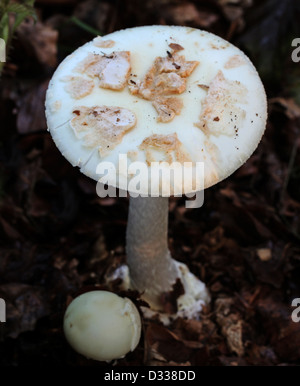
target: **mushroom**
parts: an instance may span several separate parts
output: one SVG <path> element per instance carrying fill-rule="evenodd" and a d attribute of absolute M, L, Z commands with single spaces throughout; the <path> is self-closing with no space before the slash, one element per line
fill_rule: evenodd
<path fill-rule="evenodd" d="M 63 326 L 65 337 L 74 350 L 90 359 L 101 361 L 109 361 L 123 357 L 129 352 L 134 350 L 139 343 L 141 332 L 141 321 L 139 313 L 132 301 L 127 298 L 123 298 L 111 292 L 98 290 L 85 293 L 75 298 L 68 306 L 65 313 Z"/>
<path fill-rule="evenodd" d="M 127 230 L 127 261 L 132 287 L 138 290 L 153 309 L 162 310 L 162 294 L 170 292 L 178 279 L 183 283 L 184 293 L 177 300 L 178 313 L 192 318 L 210 298 L 204 284 L 190 272 L 187 266 L 173 259 L 168 248 L 168 197 L 172 195 L 196 194 L 229 176 L 247 160 L 256 148 L 265 130 L 267 111 L 266 97 L 263 85 L 253 65 L 243 52 L 218 36 L 194 28 L 174 26 L 145 26 L 117 31 L 102 38 L 98 37 L 78 49 L 61 63 L 50 82 L 46 100 L 46 115 L 50 132 L 59 150 L 74 166 L 78 166 L 83 173 L 100 182 L 97 186 L 99 195 L 117 195 L 116 187 L 120 189 L 118 193 L 129 192 L 130 200 Z"/>

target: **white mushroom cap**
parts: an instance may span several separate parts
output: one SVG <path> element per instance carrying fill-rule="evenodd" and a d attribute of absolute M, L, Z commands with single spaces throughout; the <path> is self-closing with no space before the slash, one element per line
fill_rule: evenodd
<path fill-rule="evenodd" d="M 67 340 L 74 350 L 90 359 L 101 361 L 108 361 L 124 357 L 129 352 L 135 349 L 140 339 L 141 329 L 141 321 L 139 313 L 132 301 L 127 298 L 122 298 L 111 292 L 98 290 L 85 293 L 74 299 L 69 305 L 65 313 L 64 320 L 64 332 Z"/>
<path fill-rule="evenodd" d="M 267 114 L 267 106 L 264 88 L 253 65 L 245 54 L 236 47 L 221 38 L 210 33 L 188 27 L 172 26 L 147 26 L 122 30 L 93 40 L 78 49 L 61 63 L 50 82 L 46 100 L 46 112 L 49 129 L 56 144 L 64 156 L 75 166 L 79 166 L 82 172 L 98 181 L 100 176 L 96 171 L 99 161 L 110 161 L 117 170 L 117 179 L 113 167 L 107 176 L 107 184 L 134 192 L 134 185 L 128 182 L 135 172 L 129 175 L 123 160 L 119 169 L 119 154 L 129 155 L 128 166 L 136 160 L 146 163 L 149 173 L 143 173 L 144 182 L 139 189 L 139 193 L 149 194 L 148 184 L 151 179 L 149 161 L 178 161 L 180 166 L 184 161 L 204 162 L 204 188 L 211 186 L 230 175 L 246 161 L 256 148 L 265 129 Z M 159 89 L 166 83 L 166 87 L 161 93 L 145 88 L 145 78 L 158 57 L 165 58 L 164 67 L 152 83 Z M 170 194 L 188 193 L 200 189 L 183 186 L 182 181 L 176 178 L 171 184 Z M 183 63 L 197 63 L 188 75 L 182 76 Z M 156 186 L 154 190 L 168 196 L 168 191 Z M 89 121 L 83 127 L 82 110 Z M 92 113 L 98 105 L 97 117 L 93 118 Z M 74 111 L 80 112 L 82 117 L 77 117 Z M 96 58 L 102 58 L 98 63 Z"/>

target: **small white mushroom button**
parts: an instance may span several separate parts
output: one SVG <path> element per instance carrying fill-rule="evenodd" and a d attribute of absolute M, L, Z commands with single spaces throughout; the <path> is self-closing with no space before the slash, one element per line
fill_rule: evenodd
<path fill-rule="evenodd" d="M 111 292 L 98 290 L 85 293 L 75 298 L 68 306 L 64 318 L 64 332 L 67 340 L 74 350 L 88 358 L 100 361 L 109 361 L 123 357 L 128 353 L 134 350 L 139 343 L 141 332 L 141 321 L 139 313 L 132 301 L 127 298 L 123 298 Z"/>

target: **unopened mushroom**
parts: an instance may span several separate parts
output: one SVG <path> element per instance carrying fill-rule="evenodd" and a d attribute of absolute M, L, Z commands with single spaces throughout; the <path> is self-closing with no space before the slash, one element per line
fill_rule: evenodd
<path fill-rule="evenodd" d="M 266 97 L 263 85 L 253 65 L 243 52 L 218 36 L 193 28 L 173 26 L 147 26 L 118 31 L 101 38 L 97 38 L 81 47 L 61 63 L 51 80 L 47 94 L 46 107 L 48 126 L 54 140 L 62 154 L 86 175 L 111 187 L 110 194 L 117 187 L 130 193 L 129 216 L 127 230 L 127 259 L 132 287 L 138 290 L 154 309 L 161 309 L 163 294 L 171 291 L 177 279 L 181 280 L 185 292 L 177 301 L 178 310 L 193 316 L 209 298 L 205 285 L 192 274 L 185 265 L 177 262 L 171 257 L 168 247 L 168 196 L 198 192 L 209 187 L 229 176 L 247 160 L 256 148 L 264 132 L 267 116 Z"/>
<path fill-rule="evenodd" d="M 69 305 L 65 313 L 64 320 L 64 332 L 67 340 L 74 350 L 90 359 L 101 361 L 109 361 L 123 357 L 129 352 L 134 350 L 139 343 L 141 332 L 141 321 L 139 313 L 132 301 L 127 298 L 123 298 L 111 292 L 97 290 L 82 294 L 74 299 Z"/>

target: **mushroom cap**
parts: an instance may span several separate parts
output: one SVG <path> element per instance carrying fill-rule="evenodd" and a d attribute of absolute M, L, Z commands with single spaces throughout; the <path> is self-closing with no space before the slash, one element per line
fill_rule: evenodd
<path fill-rule="evenodd" d="M 71 164 L 80 168 L 81 172 L 94 179 L 115 187 L 146 195 L 159 195 L 186 194 L 207 188 L 229 176 L 247 160 L 256 148 L 265 130 L 267 115 L 266 95 L 258 73 L 249 59 L 241 50 L 216 35 L 193 28 L 177 26 L 144 26 L 117 31 L 102 38 L 98 37 L 79 48 L 60 64 L 50 82 L 46 99 L 46 113 L 49 130 L 58 148 Z M 152 174 L 160 169 L 164 178 L 158 179 Z M 172 167 L 175 172 L 172 178 Z"/>
<path fill-rule="evenodd" d="M 129 352 L 135 349 L 140 339 L 141 329 L 141 321 L 139 313 L 132 301 L 127 298 L 122 298 L 111 292 L 98 290 L 85 293 L 75 298 L 69 305 L 65 313 L 63 326 L 66 339 L 74 350 L 88 358 L 100 361 L 108 361 L 123 357 Z"/>

